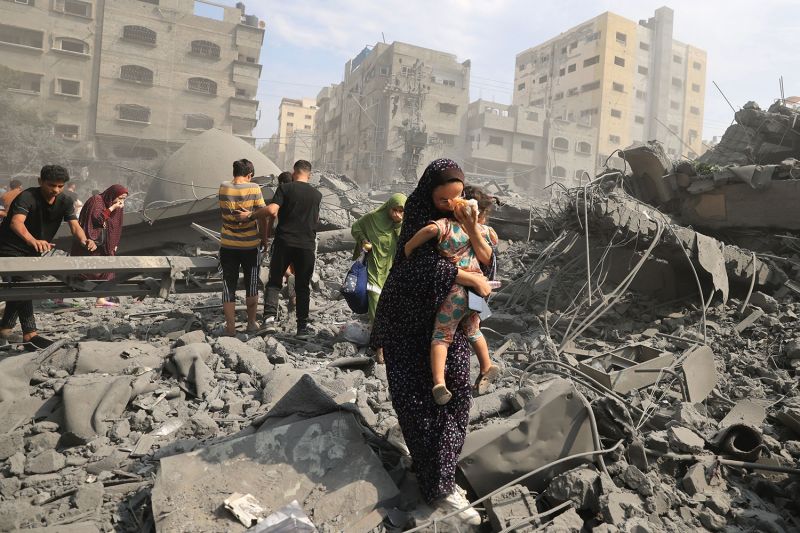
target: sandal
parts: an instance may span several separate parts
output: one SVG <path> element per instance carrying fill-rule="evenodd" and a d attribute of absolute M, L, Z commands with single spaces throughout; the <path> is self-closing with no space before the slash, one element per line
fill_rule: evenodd
<path fill-rule="evenodd" d="M 500 368 L 493 364 L 485 373 L 481 373 L 475 381 L 474 388 L 479 396 L 486 393 L 490 385 L 494 383 L 501 376 Z"/>
<path fill-rule="evenodd" d="M 434 397 L 434 400 L 437 405 L 445 405 L 450 401 L 452 397 L 452 393 L 447 389 L 446 385 L 442 384 L 437 384 L 432 389 L 432 393 Z"/>

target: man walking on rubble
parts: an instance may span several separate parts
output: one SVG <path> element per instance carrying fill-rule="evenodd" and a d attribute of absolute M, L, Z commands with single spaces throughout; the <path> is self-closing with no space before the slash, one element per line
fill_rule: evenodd
<path fill-rule="evenodd" d="M 43 253 L 51 251 L 55 246 L 51 241 L 57 232 L 62 221 L 67 222 L 74 238 L 89 251 L 96 250 L 96 244 L 86 236 L 78 222 L 72 200 L 62 194 L 65 184 L 70 178 L 67 169 L 58 165 L 45 165 L 40 171 L 39 186 L 26 189 L 17 196 L 8 208 L 8 215 L 0 225 L 0 257 L 38 257 Z M 54 342 L 38 335 L 33 310 L 33 302 L 28 301 L 8 301 L 0 325 L 0 343 L 5 343 L 19 318 L 22 329 L 24 346 L 27 351 L 35 351 L 49 346 Z"/>
<path fill-rule="evenodd" d="M 278 299 L 288 265 L 293 265 L 295 273 L 297 332 L 297 339 L 307 339 L 310 335 L 309 327 L 310 285 L 315 263 L 316 249 L 316 229 L 319 219 L 319 213 L 322 194 L 309 183 L 312 166 L 308 161 L 298 160 L 294 165 L 293 182 L 279 184 L 271 203 L 264 208 L 256 211 L 239 210 L 239 219 L 262 219 L 280 217 L 280 221 L 277 225 L 273 251 L 269 269 L 269 280 L 265 291 L 264 324 L 261 333 L 275 332 L 275 324 L 278 311 Z"/>

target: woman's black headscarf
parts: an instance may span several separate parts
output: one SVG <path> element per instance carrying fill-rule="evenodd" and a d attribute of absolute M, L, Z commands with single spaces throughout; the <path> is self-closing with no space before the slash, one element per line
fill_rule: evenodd
<path fill-rule="evenodd" d="M 421 229 L 431 221 L 447 215 L 435 207 L 432 197 L 433 191 L 438 186 L 455 181 L 464 182 L 464 175 L 457 163 L 449 159 L 437 159 L 429 164 L 419 181 L 417 186 L 408 198 L 405 207 L 403 224 L 397 249 L 394 265 L 382 290 L 372 334 L 373 345 L 381 347 L 385 332 L 397 331 L 398 323 L 405 323 L 408 328 L 405 334 L 426 335 L 429 343 L 432 331 L 434 314 L 443 302 L 448 291 L 455 281 L 457 270 L 453 264 L 438 254 L 432 241 L 417 249 L 412 258 L 406 260 L 403 249 L 406 243 Z"/>

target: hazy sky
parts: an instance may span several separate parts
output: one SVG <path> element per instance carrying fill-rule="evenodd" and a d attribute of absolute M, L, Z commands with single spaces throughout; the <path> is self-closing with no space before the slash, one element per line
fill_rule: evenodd
<path fill-rule="evenodd" d="M 266 34 L 260 62 L 264 65 L 258 96 L 261 102 L 261 118 L 255 136 L 265 139 L 277 130 L 277 109 L 281 97 L 315 97 L 321 87 L 341 81 L 345 62 L 366 46 L 382 40 L 401 41 L 456 54 L 459 60 L 472 59 L 470 101 L 481 97 L 510 103 L 516 54 L 608 10 L 633 20 L 648 19 L 660 5 L 667 5 L 675 11 L 674 38 L 708 51 L 708 72 L 703 139 L 722 134 L 734 115 L 711 81 L 716 81 L 736 108 L 753 99 L 764 107 L 779 96 L 778 79 L 783 74 L 786 96 L 800 93 L 800 57 L 797 34 L 800 29 L 800 2 L 796 0 L 679 0 L 670 2 L 643 0 L 589 1 L 573 0 L 298 0 L 252 0 L 246 2 L 248 14 L 256 14 L 266 22 Z"/>

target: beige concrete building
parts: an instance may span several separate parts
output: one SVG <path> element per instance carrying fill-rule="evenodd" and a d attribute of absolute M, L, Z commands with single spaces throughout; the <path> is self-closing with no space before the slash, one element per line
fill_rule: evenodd
<path fill-rule="evenodd" d="M 543 175 L 545 155 L 544 129 L 545 109 L 510 105 L 480 99 L 469 104 L 467 118 L 467 151 L 463 166 L 464 170 L 471 179 L 502 180 L 511 180 L 518 186 L 527 187 L 536 183 L 540 175 Z"/>
<path fill-rule="evenodd" d="M 636 22 L 607 12 L 517 55 L 513 104 L 543 107 L 549 111 L 544 131 L 549 145 L 546 180 L 563 175 L 572 181 L 581 169 L 594 173 L 614 151 L 637 141 L 660 140 L 672 157 L 694 157 L 702 151 L 702 129 L 706 71 L 706 55 L 704 51 L 673 39 L 673 10 L 662 6 L 651 19 Z M 589 139 L 581 139 L 582 126 L 594 131 Z"/>
<path fill-rule="evenodd" d="M 279 168 L 287 170 L 299 159 L 312 160 L 313 134 L 318 102 L 313 98 L 303 98 L 299 99 L 283 98 L 279 106 L 278 121 L 277 158 L 275 161 Z"/>
<path fill-rule="evenodd" d="M 214 127 L 233 134 L 255 144 L 251 133 L 258 119 L 257 87 L 261 71 L 259 57 L 265 29 L 257 17 L 245 15 L 243 3 L 233 7 L 191 0 L 19 0 L 0 2 L 0 64 L 24 72 L 24 82 L 14 91 L 26 102 L 56 117 L 56 134 L 81 145 L 91 174 L 117 179 L 125 173 L 119 165 L 157 169 L 161 161 L 199 133 Z"/>
<path fill-rule="evenodd" d="M 462 162 L 465 156 L 466 124 L 470 69 L 470 61 L 459 62 L 455 55 L 399 42 L 390 44 L 380 43 L 365 49 L 345 64 L 344 82 L 322 89 L 318 95 L 315 131 L 314 160 L 317 166 L 346 174 L 362 184 L 376 184 L 396 179 L 415 180 L 426 163 L 437 157 L 451 157 Z"/>

